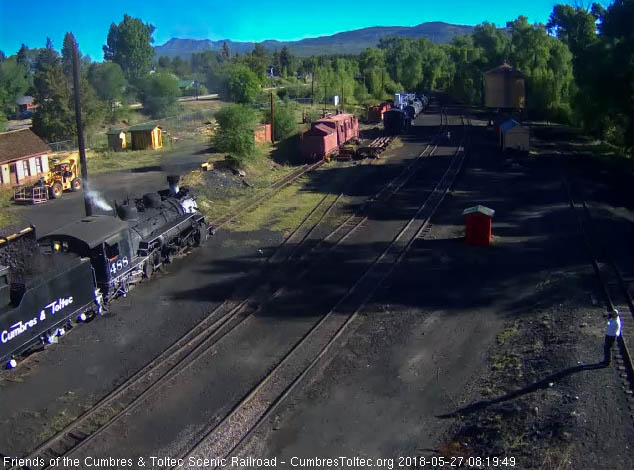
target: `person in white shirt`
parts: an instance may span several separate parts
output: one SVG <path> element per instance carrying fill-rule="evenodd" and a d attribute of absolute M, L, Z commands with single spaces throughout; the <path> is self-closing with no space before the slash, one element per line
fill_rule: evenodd
<path fill-rule="evenodd" d="M 608 320 L 606 326 L 606 330 L 604 346 L 604 360 L 602 364 L 609 365 L 611 361 L 611 350 L 616 340 L 621 334 L 621 323 L 618 310 L 615 307 L 608 315 Z"/>

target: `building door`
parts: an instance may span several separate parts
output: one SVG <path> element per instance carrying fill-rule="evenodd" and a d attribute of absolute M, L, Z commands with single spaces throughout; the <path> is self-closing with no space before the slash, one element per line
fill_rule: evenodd
<path fill-rule="evenodd" d="M 10 181 L 11 185 L 17 185 L 18 181 L 17 176 L 17 170 L 16 163 L 11 163 L 9 166 L 10 177 Z"/>

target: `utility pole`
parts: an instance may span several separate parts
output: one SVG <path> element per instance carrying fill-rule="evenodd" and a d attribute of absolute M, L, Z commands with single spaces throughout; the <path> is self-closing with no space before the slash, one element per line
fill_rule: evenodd
<path fill-rule="evenodd" d="M 324 107 L 323 114 L 325 117 L 326 113 L 326 109 L 327 91 L 327 85 L 324 85 Z"/>
<path fill-rule="evenodd" d="M 74 90 L 75 112 L 79 152 L 82 181 L 84 187 L 87 188 L 88 182 L 88 176 L 86 158 L 84 135 L 81 115 L 80 92 L 79 67 L 79 56 L 78 45 L 74 36 L 71 33 L 73 45 L 73 59 L 72 63 L 73 69 L 73 84 Z M 91 216 L 93 212 L 90 200 L 87 196 L 87 190 L 85 188 L 84 192 L 84 203 L 86 216 Z"/>
<path fill-rule="evenodd" d="M 314 62 L 313 64 L 312 76 L 311 93 L 311 106 L 314 105 L 314 85 L 315 71 Z"/>
<path fill-rule="evenodd" d="M 271 125 L 271 139 L 272 143 L 275 143 L 274 128 L 274 103 L 273 92 L 271 92 L 270 95 L 270 101 Z"/>
<path fill-rule="evenodd" d="M 342 82 L 342 97 L 341 107 L 342 113 L 345 113 L 345 98 L 344 91 L 343 80 Z"/>
<path fill-rule="evenodd" d="M 381 68 L 381 88 L 380 92 L 382 97 L 384 96 L 384 68 Z"/>

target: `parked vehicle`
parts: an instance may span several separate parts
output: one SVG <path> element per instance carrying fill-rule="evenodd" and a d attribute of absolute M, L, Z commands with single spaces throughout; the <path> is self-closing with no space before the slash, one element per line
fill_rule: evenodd
<path fill-rule="evenodd" d="M 18 203 L 25 203 L 36 204 L 45 202 L 51 199 L 57 199 L 62 197 L 64 191 L 79 191 L 82 187 L 82 181 L 79 175 L 79 168 L 75 160 L 67 157 L 62 159 L 51 159 L 51 170 L 36 183 L 32 186 L 20 187 L 14 191 L 14 201 Z"/>

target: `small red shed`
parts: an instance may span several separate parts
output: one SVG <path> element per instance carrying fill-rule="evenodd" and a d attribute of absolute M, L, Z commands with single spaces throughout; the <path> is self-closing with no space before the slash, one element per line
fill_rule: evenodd
<path fill-rule="evenodd" d="M 466 219 L 466 241 L 468 245 L 485 246 L 489 246 L 492 236 L 492 219 L 495 213 L 493 209 L 480 205 L 464 209 L 463 214 Z"/>

